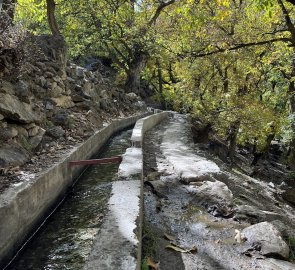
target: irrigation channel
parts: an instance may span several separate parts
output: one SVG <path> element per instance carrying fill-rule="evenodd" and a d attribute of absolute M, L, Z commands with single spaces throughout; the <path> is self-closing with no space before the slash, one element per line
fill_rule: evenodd
<path fill-rule="evenodd" d="M 109 164 L 105 165 L 97 165 L 88 167 L 70 191 L 65 201 L 49 219 L 45 225 L 6 270 L 22 270 L 26 269 L 35 270 L 75 270 L 82 269 L 91 250 L 92 242 L 102 223 L 102 220 L 107 209 L 107 203 L 111 193 L 112 181 L 116 180 L 116 174 L 118 170 L 118 164 Z M 130 145 L 130 139 L 132 130 L 127 130 L 118 134 L 109 141 L 96 157 L 97 158 L 109 157 L 123 154 Z"/>

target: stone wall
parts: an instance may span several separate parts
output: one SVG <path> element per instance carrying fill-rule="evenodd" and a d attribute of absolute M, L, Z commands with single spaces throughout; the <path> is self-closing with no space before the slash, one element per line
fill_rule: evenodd
<path fill-rule="evenodd" d="M 140 110 L 145 110 L 145 104 L 133 93 L 125 94 L 123 90 L 115 86 L 110 79 L 101 75 L 98 71 L 92 72 L 82 67 L 66 62 L 65 55 L 66 50 L 61 40 L 55 40 L 49 36 L 41 36 L 36 38 L 31 48 L 34 52 L 32 59 L 22 63 L 21 72 L 14 75 L 7 59 L 7 67 L 0 74 L 0 169 L 10 168 L 21 165 L 28 161 L 33 154 L 42 152 L 50 146 L 54 146 L 58 141 L 62 142 L 66 140 L 83 140 L 91 135 L 111 118 L 121 118 Z"/>

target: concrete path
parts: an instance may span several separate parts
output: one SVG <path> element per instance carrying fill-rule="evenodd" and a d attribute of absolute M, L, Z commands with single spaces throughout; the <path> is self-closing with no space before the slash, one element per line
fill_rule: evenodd
<path fill-rule="evenodd" d="M 235 207 L 248 203 L 254 207 L 263 207 L 264 213 L 268 213 L 263 221 L 273 221 L 280 218 L 289 229 L 288 224 L 292 224 L 295 211 L 289 209 L 281 215 L 283 207 L 281 202 L 277 202 L 273 192 L 270 196 L 270 189 L 264 184 L 254 179 L 251 183 L 251 190 L 247 187 L 243 187 L 246 176 L 239 176 L 220 168 L 212 158 L 193 144 L 189 123 L 183 115 L 175 114 L 169 120 L 164 122 L 161 126 L 148 132 L 145 138 L 144 149 L 144 169 L 146 183 L 144 204 L 145 214 L 145 240 L 143 244 L 144 256 L 149 256 L 160 263 L 160 270 L 174 270 L 189 269 L 194 270 L 243 269 L 288 270 L 295 269 L 295 265 L 284 260 L 270 259 L 253 249 L 247 241 L 238 243 L 235 238 L 238 232 L 251 225 L 246 221 L 239 221 L 234 219 Z M 196 247 L 199 252 L 179 252 L 166 248 L 171 242 L 186 251 Z M 274 235 L 269 236 L 272 242 L 274 238 L 280 244 L 281 238 L 277 230 Z M 276 209 L 274 205 L 279 203 L 281 207 Z M 262 250 L 265 243 L 257 238 L 262 244 Z M 171 239 L 167 240 L 166 234 L 170 235 Z M 240 195 L 247 197 L 245 202 Z"/>

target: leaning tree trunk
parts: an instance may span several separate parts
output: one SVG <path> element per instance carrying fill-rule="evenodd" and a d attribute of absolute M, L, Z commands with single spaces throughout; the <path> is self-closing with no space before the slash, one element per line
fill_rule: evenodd
<path fill-rule="evenodd" d="M 141 73 L 145 66 L 147 61 L 147 55 L 143 53 L 139 53 L 137 57 L 134 58 L 130 65 L 127 73 L 127 77 L 125 85 L 125 88 L 126 92 L 133 92 L 137 94 L 140 94 L 140 79 Z"/>
<path fill-rule="evenodd" d="M 228 138 L 229 143 L 228 152 L 228 157 L 232 162 L 233 160 L 235 155 L 237 144 L 237 138 L 240 125 L 240 120 L 237 120 L 231 125 Z"/>
<path fill-rule="evenodd" d="M 57 22 L 55 16 L 55 9 L 56 5 L 54 0 L 46 0 L 47 6 L 47 17 L 49 25 L 50 28 L 53 36 L 59 36 L 61 35 L 59 30 Z"/>
<path fill-rule="evenodd" d="M 289 96 L 290 108 L 290 114 L 293 115 L 292 119 L 292 123 L 291 127 L 293 132 L 293 137 L 291 143 L 290 141 L 290 145 L 289 158 L 288 156 L 290 167 L 293 169 L 295 169 L 295 118 L 295 85 L 294 81 L 295 75 L 295 49 L 294 49 L 292 62 L 291 77 L 289 84 L 288 92 Z"/>

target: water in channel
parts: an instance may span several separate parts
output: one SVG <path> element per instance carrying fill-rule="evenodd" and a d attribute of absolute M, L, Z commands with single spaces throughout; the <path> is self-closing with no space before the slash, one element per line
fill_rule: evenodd
<path fill-rule="evenodd" d="M 47 223 L 25 249 L 22 253 L 11 265 L 7 270 L 78 270 L 82 269 L 91 249 L 92 242 L 101 225 L 104 214 L 107 208 L 107 204 L 111 191 L 111 182 L 115 179 L 118 168 L 118 164 L 112 164 L 108 165 L 96 165 L 88 168 L 73 188 L 63 204 L 50 218 Z M 131 129 L 123 132 L 111 139 L 106 146 L 97 157 L 109 157 L 123 154 L 130 145 Z"/>

